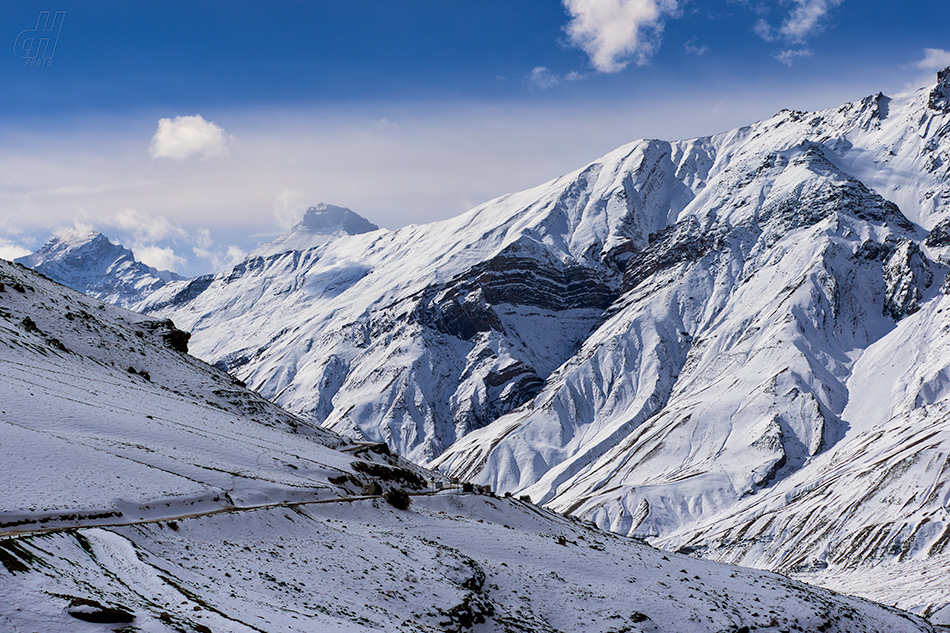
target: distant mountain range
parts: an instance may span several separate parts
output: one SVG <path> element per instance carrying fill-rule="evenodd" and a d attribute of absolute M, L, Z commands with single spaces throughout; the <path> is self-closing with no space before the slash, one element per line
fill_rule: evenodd
<path fill-rule="evenodd" d="M 929 614 L 950 602 L 950 590 L 934 590 L 931 578 L 950 569 L 950 356 L 945 314 L 950 314 L 950 72 L 947 68 L 929 88 L 891 97 L 880 94 L 820 112 L 782 111 L 770 119 L 710 137 L 679 141 L 638 140 L 541 187 L 495 199 L 451 220 L 386 232 L 341 207 L 314 208 L 290 234 L 257 250 L 233 269 L 191 280 L 171 280 L 125 299 L 127 305 L 190 330 L 192 351 L 292 412 L 345 436 L 386 444 L 411 460 L 518 495 L 622 534 L 644 537 L 663 547 L 796 575 L 837 588 L 867 577 L 859 592 Z"/>

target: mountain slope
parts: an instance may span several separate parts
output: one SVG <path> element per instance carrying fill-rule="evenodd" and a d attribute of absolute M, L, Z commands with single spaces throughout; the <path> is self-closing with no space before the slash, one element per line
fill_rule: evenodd
<path fill-rule="evenodd" d="M 171 281 L 182 280 L 180 276 L 172 272 L 158 270 L 136 261 L 132 252 L 124 247 L 112 244 L 107 238 L 97 231 L 69 230 L 49 240 L 43 247 L 29 255 L 19 258 L 15 261 L 33 269 L 60 283 L 93 297 L 124 307 L 131 305 Z"/>
<path fill-rule="evenodd" d="M 417 460 L 436 456 L 458 437 L 522 403 L 536 393 L 544 376 L 565 360 L 612 299 L 612 288 L 620 284 L 620 273 L 601 270 L 586 259 L 599 258 L 586 242 L 563 243 L 565 226 L 583 221 L 560 212 L 553 218 L 546 208 L 520 213 L 520 206 L 532 197 L 529 193 L 516 196 L 500 210 L 489 206 L 439 225 L 334 237 L 318 247 L 249 258 L 229 272 L 185 283 L 170 284 L 138 307 L 156 315 L 175 314 L 176 322 L 193 332 L 195 353 L 239 375 L 262 394 L 335 430 L 389 443 L 397 451 Z M 537 328 L 549 324 L 560 335 L 553 341 L 537 335 Z M 597 231 L 607 238 L 610 217 L 597 218 Z M 244 333 L 239 339 L 224 334 L 236 330 Z M 589 252 L 580 262 L 570 253 Z M 505 302 L 497 311 L 488 301 Z M 590 240 L 604 241 L 592 231 Z"/>
<path fill-rule="evenodd" d="M 408 508 L 396 509 L 377 494 L 353 494 L 361 481 L 375 477 L 384 488 L 410 485 L 423 473 L 376 446 L 354 445 L 310 425 L 248 391 L 230 377 L 184 354 L 188 336 L 173 326 L 83 296 L 0 259 L 0 423 L 4 428 L 0 462 L 6 490 L 0 504 L 0 629 L 38 631 L 316 631 L 714 631 L 743 629 L 931 632 L 935 629 L 920 618 L 769 574 L 662 552 L 522 501 L 447 490 L 435 494 L 415 489 Z"/>
<path fill-rule="evenodd" d="M 240 382 L 186 354 L 188 336 L 169 321 L 158 321 L 81 295 L 19 266 L 0 261 L 0 364 L 2 368 L 0 419 L 4 430 L 0 471 L 9 488 L 0 502 L 0 531 L 69 524 L 72 516 L 96 516 L 108 520 L 219 509 L 248 503 L 351 494 L 352 483 L 333 484 L 328 478 L 361 476 L 353 470 L 354 455 L 334 450 L 349 445 L 343 439 L 286 412 L 242 386 Z"/>

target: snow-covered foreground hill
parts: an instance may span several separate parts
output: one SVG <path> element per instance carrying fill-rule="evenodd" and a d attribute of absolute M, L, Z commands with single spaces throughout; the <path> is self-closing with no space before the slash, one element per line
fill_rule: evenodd
<path fill-rule="evenodd" d="M 351 470 L 348 457 L 332 449 L 344 444 L 343 440 L 290 414 L 243 388 L 236 380 L 183 353 L 188 337 L 170 323 L 132 313 L 68 290 L 21 267 L 0 260 L 0 363 L 2 367 L 0 474 L 7 485 L 0 501 L 0 530 L 58 523 L 63 515 L 115 517 L 142 516 L 303 495 L 337 494 L 339 490 L 326 479 Z"/>
<path fill-rule="evenodd" d="M 392 631 L 566 632 L 651 631 L 669 633 L 755 631 L 901 632 L 934 630 L 923 620 L 855 598 L 843 597 L 778 576 L 660 552 L 629 539 L 605 533 L 512 499 L 442 493 L 415 499 L 405 512 L 372 500 L 245 512 L 129 527 L 85 529 L 0 543 L 0 559 L 16 572 L 0 569 L 0 626 L 3 630 L 102 631 L 102 624 L 83 624 L 68 612 L 107 606 L 134 616 L 133 630 L 248 633 Z"/>
<path fill-rule="evenodd" d="M 681 633 L 713 631 L 934 631 L 924 620 L 856 598 L 843 597 L 778 576 L 658 551 L 635 539 L 614 535 L 519 500 L 450 490 L 430 494 L 417 484 L 426 473 L 373 446 L 354 445 L 277 408 L 230 377 L 183 353 L 188 337 L 173 326 L 82 296 L 19 266 L 0 260 L 0 470 L 5 488 L 0 500 L 0 632 L 123 631 L 209 633 L 347 631 L 658 631 Z M 413 490 L 408 508 L 398 509 L 375 491 L 363 497 L 360 484 L 374 480 L 385 490 L 397 487 Z"/>

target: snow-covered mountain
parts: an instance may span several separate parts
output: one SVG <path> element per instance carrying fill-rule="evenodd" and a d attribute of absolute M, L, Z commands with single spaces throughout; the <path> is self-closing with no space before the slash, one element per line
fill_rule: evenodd
<path fill-rule="evenodd" d="M 936 628 L 917 617 L 770 574 L 664 552 L 519 500 L 447 489 L 437 493 L 418 488 L 426 474 L 375 445 L 356 445 L 295 417 L 247 390 L 235 379 L 185 354 L 188 336 L 168 322 L 148 318 L 76 293 L 26 269 L 0 260 L 0 467 L 5 491 L 0 500 L 0 631 L 280 632 L 434 631 L 699 632 L 756 630 L 933 632 Z M 361 486 L 363 482 L 414 490 L 407 508 Z"/>
<path fill-rule="evenodd" d="M 149 294 L 171 281 L 182 280 L 181 276 L 169 271 L 162 271 L 136 261 L 132 252 L 124 247 L 112 243 L 98 231 L 69 229 L 50 239 L 43 247 L 31 254 L 17 259 L 16 261 L 43 274 L 56 281 L 93 297 L 121 306 L 127 306 L 140 301 Z"/>
<path fill-rule="evenodd" d="M 573 173 L 530 190 L 496 199 L 450 221 L 353 235 L 336 232 L 310 247 L 295 249 L 288 238 L 268 246 L 230 271 L 161 288 L 138 306 L 192 331 L 196 354 L 238 375 L 268 398 L 326 427 L 350 436 L 387 443 L 401 453 L 459 476 L 514 492 L 620 532 L 730 560 L 797 573 L 880 561 L 937 560 L 950 533 L 943 461 L 950 449 L 940 434 L 950 361 L 942 345 L 950 222 L 950 71 L 943 71 L 935 86 L 890 98 L 880 94 L 822 112 L 784 111 L 765 121 L 714 136 L 677 142 L 648 140 L 631 143 Z M 928 428 L 928 444 L 919 444 L 921 428 Z"/>

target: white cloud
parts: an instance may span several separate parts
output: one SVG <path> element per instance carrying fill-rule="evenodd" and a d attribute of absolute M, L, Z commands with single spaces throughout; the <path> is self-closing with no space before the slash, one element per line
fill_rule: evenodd
<path fill-rule="evenodd" d="M 129 233 L 136 243 L 152 243 L 168 239 L 188 239 L 188 234 L 182 228 L 173 224 L 161 216 L 151 216 L 145 213 L 132 209 L 127 209 L 103 219 L 102 223 Z"/>
<path fill-rule="evenodd" d="M 812 56 L 814 52 L 807 47 L 807 40 L 825 30 L 827 15 L 845 0 L 793 0 L 794 7 L 777 28 L 764 19 L 760 19 L 753 28 L 754 33 L 767 42 L 783 42 L 787 48 L 773 54 L 773 58 L 790 67 L 800 58 Z"/>
<path fill-rule="evenodd" d="M 811 37 L 820 33 L 825 27 L 825 19 L 829 12 L 841 4 L 844 0 L 794 0 L 794 8 L 778 27 L 774 27 L 763 19 L 759 20 L 753 29 L 755 33 L 764 40 L 770 42 L 782 40 L 789 44 L 804 44 Z"/>
<path fill-rule="evenodd" d="M 187 265 L 187 259 L 176 254 L 173 249 L 169 247 L 149 246 L 139 246 L 132 249 L 137 260 L 155 268 L 162 270 L 177 272 Z"/>
<path fill-rule="evenodd" d="M 558 78 L 546 67 L 540 66 L 533 69 L 527 78 L 528 84 L 535 89 L 544 90 L 552 88 L 559 84 Z"/>
<path fill-rule="evenodd" d="M 916 63 L 916 67 L 924 70 L 935 71 L 941 70 L 950 66 L 950 51 L 940 49 L 924 48 L 924 58 Z"/>
<path fill-rule="evenodd" d="M 842 0 L 795 0 L 796 6 L 778 30 L 782 36 L 790 41 L 797 42 L 803 42 L 813 35 L 821 31 L 824 27 L 824 18 L 831 10 L 841 4 Z"/>
<path fill-rule="evenodd" d="M 706 54 L 709 50 L 707 46 L 703 45 L 698 46 L 695 44 L 693 39 L 692 39 L 684 43 L 684 48 L 686 53 L 698 56 L 702 56 Z"/>
<path fill-rule="evenodd" d="M 204 119 L 200 114 L 191 116 L 177 116 L 173 119 L 163 118 L 158 121 L 158 128 L 151 141 L 149 151 L 153 158 L 166 158 L 180 160 L 195 158 L 205 159 L 227 155 L 234 142 L 234 137 L 228 134 L 218 125 Z"/>
<path fill-rule="evenodd" d="M 196 231 L 195 242 L 193 252 L 196 257 L 210 262 L 212 270 L 218 271 L 231 268 L 246 257 L 247 252 L 237 246 L 228 246 L 215 249 L 210 230 L 206 228 L 200 228 Z"/>
<path fill-rule="evenodd" d="M 0 258 L 11 261 L 22 256 L 29 255 L 32 251 L 3 238 L 0 238 Z"/>
<path fill-rule="evenodd" d="M 766 20 L 760 19 L 756 24 L 753 30 L 755 34 L 767 42 L 775 42 L 776 36 L 772 27 Z"/>
<path fill-rule="evenodd" d="M 773 57 L 781 63 L 789 67 L 791 67 L 797 59 L 811 56 L 814 54 L 812 50 L 805 48 L 803 49 L 787 49 L 774 54 Z"/>
<path fill-rule="evenodd" d="M 195 240 L 196 248 L 204 250 L 210 249 L 213 243 L 211 236 L 210 229 L 201 227 L 196 231 Z"/>
<path fill-rule="evenodd" d="M 69 240 L 83 237 L 94 230 L 94 226 L 79 218 L 74 218 L 71 226 L 62 226 L 53 230 L 53 235 L 64 240 Z"/>
<path fill-rule="evenodd" d="M 572 19 L 565 28 L 572 44 L 584 50 L 590 58 L 592 64 L 599 72 L 612 73 L 619 72 L 633 60 L 640 64 L 647 63 L 658 47 L 665 18 L 676 14 L 678 10 L 678 0 L 562 0 Z"/>
<path fill-rule="evenodd" d="M 228 267 L 232 267 L 246 258 L 247 254 L 244 250 L 236 246 L 228 246 L 225 254 L 227 265 Z"/>
<path fill-rule="evenodd" d="M 301 221 L 307 207 L 302 196 L 299 192 L 293 190 L 285 189 L 278 193 L 275 204 L 274 211 L 274 215 L 279 225 L 282 229 L 287 230 L 297 223 Z"/>

